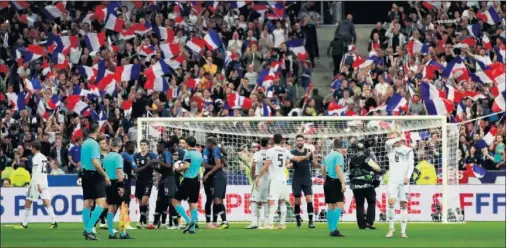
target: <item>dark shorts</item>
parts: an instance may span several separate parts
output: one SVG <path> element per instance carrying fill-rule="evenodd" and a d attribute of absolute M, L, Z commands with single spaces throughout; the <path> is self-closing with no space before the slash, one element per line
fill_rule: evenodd
<path fill-rule="evenodd" d="M 131 199 L 131 180 L 129 179 L 123 180 L 124 186 L 124 192 L 123 201 L 128 204 L 130 203 Z"/>
<path fill-rule="evenodd" d="M 332 204 L 345 201 L 344 200 L 344 194 L 340 191 L 342 190 L 341 183 L 339 179 L 335 179 L 328 177 L 327 177 L 323 186 L 325 199 L 325 203 L 330 204 Z"/>
<path fill-rule="evenodd" d="M 312 186 L 312 181 L 310 180 L 301 180 L 295 179 L 292 183 L 292 192 L 294 196 L 294 197 L 298 198 L 301 197 L 301 193 L 302 191 L 305 196 L 309 195 L 313 195 Z"/>
<path fill-rule="evenodd" d="M 198 177 L 194 178 L 184 178 L 179 189 L 176 193 L 175 195 L 175 199 L 179 201 L 186 200 L 190 203 L 196 203 L 198 202 L 200 186 L 200 181 L 199 183 Z"/>
<path fill-rule="evenodd" d="M 122 196 L 120 196 L 119 192 L 119 188 L 120 188 L 118 184 L 118 180 L 111 180 L 111 185 L 107 186 L 106 189 L 106 201 L 108 205 L 121 205 L 121 203 L 123 200 Z"/>
<path fill-rule="evenodd" d="M 136 182 L 135 191 L 135 196 L 137 199 L 141 199 L 144 196 L 148 196 L 148 198 L 151 194 L 151 191 L 153 186 L 153 182 L 151 181 L 138 181 Z"/>
<path fill-rule="evenodd" d="M 94 171 L 83 170 L 82 177 L 82 178 L 83 200 L 95 200 L 100 198 L 104 198 L 106 197 L 104 177 L 100 174 L 98 172 Z"/>
<path fill-rule="evenodd" d="M 216 198 L 224 199 L 226 195 L 227 179 L 226 173 L 222 171 L 218 171 L 214 176 L 213 181 L 213 197 Z"/>
<path fill-rule="evenodd" d="M 175 196 L 176 192 L 176 186 L 175 177 L 173 176 L 169 176 L 159 182 L 158 189 L 157 200 L 164 198 L 169 199 L 167 198 L 172 198 Z"/>

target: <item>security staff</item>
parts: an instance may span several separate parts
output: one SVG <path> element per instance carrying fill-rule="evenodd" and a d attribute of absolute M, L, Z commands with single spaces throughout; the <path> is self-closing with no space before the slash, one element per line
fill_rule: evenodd
<path fill-rule="evenodd" d="M 376 229 L 373 225 L 375 219 L 376 193 L 374 188 L 379 185 L 375 185 L 375 172 L 380 172 L 381 170 L 379 165 L 365 153 L 365 146 L 361 143 L 356 144 L 356 154 L 350 159 L 350 171 L 349 175 L 350 179 L 350 187 L 353 191 L 354 196 L 356 203 L 356 216 L 359 229 L 363 229 L 367 228 L 372 229 Z M 365 198 L 368 205 L 366 220 L 364 214 L 364 206 Z"/>

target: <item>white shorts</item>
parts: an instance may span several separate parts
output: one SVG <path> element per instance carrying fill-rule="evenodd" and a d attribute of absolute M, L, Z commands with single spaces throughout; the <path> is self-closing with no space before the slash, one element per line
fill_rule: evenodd
<path fill-rule="evenodd" d="M 400 202 L 406 202 L 408 201 L 409 191 L 409 185 L 399 184 L 388 184 L 388 199 L 392 199 L 394 198 L 398 200 Z"/>
<path fill-rule="evenodd" d="M 254 183 L 253 187 L 252 185 L 252 189 L 250 201 L 253 202 L 267 202 L 268 196 L 268 186 L 269 181 L 267 180 L 261 180 L 259 184 L 259 187 L 256 187 Z"/>
<path fill-rule="evenodd" d="M 44 200 L 49 200 L 51 199 L 51 195 L 48 188 L 44 188 L 42 189 L 42 193 L 39 193 L 38 188 L 36 184 L 30 184 L 29 188 L 28 189 L 26 198 L 31 201 L 34 202 L 38 201 L 39 197 Z"/>
<path fill-rule="evenodd" d="M 275 180 L 271 180 L 269 181 L 268 192 L 268 200 L 283 200 L 287 201 L 289 200 L 288 189 L 287 183 L 285 181 Z"/>

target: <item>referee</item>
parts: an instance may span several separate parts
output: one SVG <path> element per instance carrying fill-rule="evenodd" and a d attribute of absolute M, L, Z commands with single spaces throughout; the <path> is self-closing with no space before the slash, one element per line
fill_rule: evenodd
<path fill-rule="evenodd" d="M 329 235 L 335 237 L 345 237 L 338 231 L 338 223 L 341 216 L 344 205 L 344 194 L 346 187 L 343 174 L 344 162 L 344 157 L 342 153 L 343 143 L 341 140 L 336 139 L 334 142 L 334 150 L 329 153 L 324 159 L 324 165 L 322 169 L 322 175 L 325 179 L 324 188 L 325 201 L 328 206 L 327 217 L 328 226 L 330 233 Z"/>
<path fill-rule="evenodd" d="M 365 153 L 365 146 L 361 143 L 356 144 L 356 154 L 350 159 L 350 171 L 349 175 L 350 179 L 350 188 L 352 189 L 356 203 L 356 216 L 359 229 L 376 229 L 373 225 L 375 218 L 376 196 L 374 180 L 374 172 L 380 172 L 381 170 L 379 165 Z M 364 214 L 364 208 L 365 199 L 368 204 L 366 220 Z"/>
<path fill-rule="evenodd" d="M 83 234 L 86 240 L 98 240 L 96 236 L 93 234 L 92 230 L 96 222 L 99 218 L 103 210 L 106 205 L 105 200 L 106 195 L 105 188 L 106 185 L 110 185 L 111 183 L 109 178 L 103 169 L 100 162 L 100 147 L 97 141 L 97 137 L 99 133 L 99 127 L 98 123 L 93 123 L 91 126 L 91 131 L 87 138 L 82 145 L 81 154 L 81 164 L 83 169 L 82 176 L 83 202 L 83 208 L 82 215 L 84 227 L 85 229 Z M 97 204 L 93 212 L 91 212 L 91 208 L 94 202 Z"/>

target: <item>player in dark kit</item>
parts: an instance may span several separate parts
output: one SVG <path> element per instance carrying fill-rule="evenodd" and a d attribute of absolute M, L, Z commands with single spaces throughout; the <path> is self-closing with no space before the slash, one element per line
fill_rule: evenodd
<path fill-rule="evenodd" d="M 208 228 L 216 228 L 216 225 L 219 214 L 221 216 L 222 222 L 218 229 L 226 229 L 230 227 L 226 219 L 226 210 L 223 201 L 226 194 L 227 176 L 223 170 L 224 166 L 224 163 L 221 149 L 217 145 L 217 140 L 213 136 L 207 139 L 206 149 L 203 152 L 203 163 L 205 170 L 203 180 L 205 189 L 206 199 L 205 211 Z M 209 222 L 211 211 L 211 201 L 213 201 L 213 225 Z"/>
<path fill-rule="evenodd" d="M 158 228 L 160 227 L 160 219 L 161 215 L 166 215 L 168 206 L 175 194 L 176 190 L 176 186 L 174 174 L 173 169 L 173 163 L 172 154 L 168 151 L 165 150 L 165 142 L 160 141 L 157 146 L 157 162 L 153 164 L 154 169 L 161 174 L 160 175 L 158 185 L 158 192 L 153 224 Z"/>
<path fill-rule="evenodd" d="M 313 155 L 311 155 L 309 159 L 298 162 L 293 162 L 293 166 L 292 166 L 294 170 L 292 184 L 292 190 L 295 200 L 294 213 L 296 217 L 297 227 L 300 228 L 301 226 L 301 215 L 300 217 L 301 209 L 300 205 L 301 203 L 301 192 L 305 193 L 304 194 L 307 205 L 307 211 L 309 222 L 308 227 L 312 229 L 316 227 L 313 223 L 314 209 L 313 202 L 312 181 L 312 177 L 311 172 L 312 166 L 316 168 L 320 168 L 319 164 L 313 161 Z M 292 150 L 291 153 L 296 156 L 304 156 L 308 153 L 312 153 L 306 148 L 304 148 L 305 140 L 303 135 L 300 134 L 296 136 L 296 149 Z"/>
<path fill-rule="evenodd" d="M 137 229 L 155 229 L 155 225 L 151 224 L 148 225 L 148 211 L 149 197 L 150 197 L 153 184 L 153 170 L 152 163 L 156 161 L 156 155 L 153 153 L 148 151 L 149 145 L 149 140 L 143 139 L 140 143 L 140 152 L 134 155 L 134 160 L 138 168 L 134 169 L 134 171 L 137 175 L 137 179 L 135 189 L 135 196 L 140 203 L 140 220 L 137 225 Z"/>
<path fill-rule="evenodd" d="M 172 154 L 173 158 L 173 164 L 178 161 L 182 162 L 185 154 L 186 142 L 183 138 L 179 139 L 176 135 L 172 135 L 170 139 L 170 143 L 169 150 Z M 172 204 L 170 204 L 169 209 L 169 224 L 168 229 L 179 229 L 180 227 L 179 225 L 181 216 L 176 211 Z M 179 173 L 174 173 L 175 180 L 176 192 L 179 188 L 181 183 L 182 177 L 183 176 Z M 197 223 L 196 226 L 197 229 Z"/>
<path fill-rule="evenodd" d="M 125 143 L 124 148 L 125 151 L 121 154 L 123 159 L 123 163 L 124 178 L 123 182 L 124 188 L 123 201 L 129 206 L 131 198 L 131 182 L 133 175 L 133 170 L 137 167 L 135 162 L 133 158 L 133 156 L 135 149 L 135 143 L 131 141 L 129 141 Z M 135 229 L 129 225 L 125 228 L 128 230 L 131 229 Z"/>

